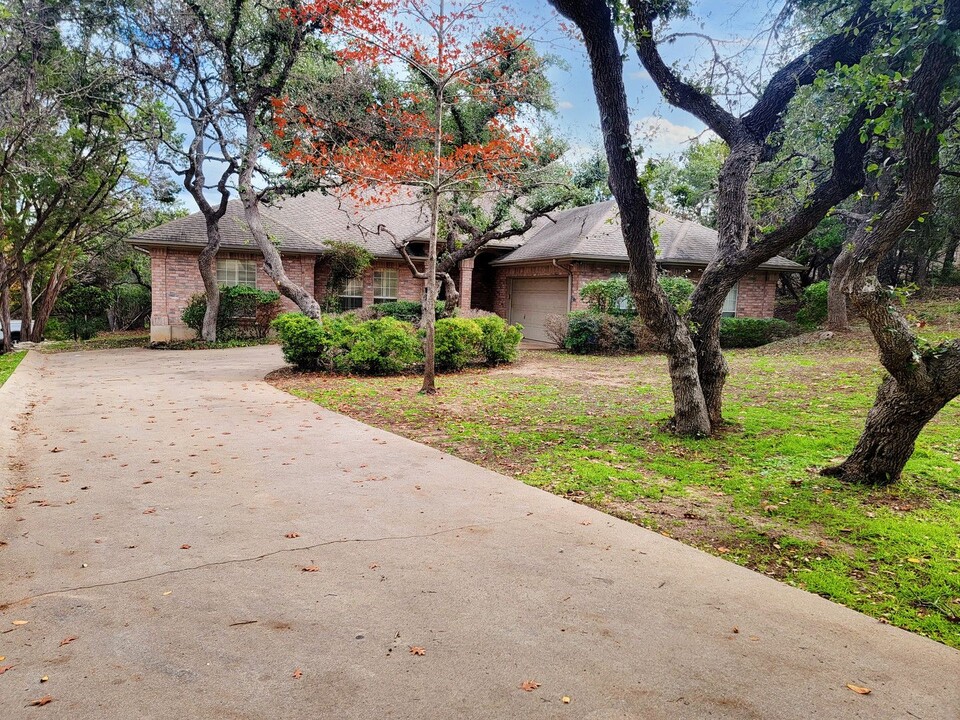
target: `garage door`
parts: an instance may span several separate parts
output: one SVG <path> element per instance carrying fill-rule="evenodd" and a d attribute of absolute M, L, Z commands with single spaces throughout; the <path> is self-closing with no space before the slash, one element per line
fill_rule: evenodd
<path fill-rule="evenodd" d="M 568 310 L 568 278 L 538 278 L 536 279 L 513 279 L 511 285 L 510 308 L 510 322 L 522 324 L 524 337 L 531 340 L 551 343 L 553 342 L 546 332 L 545 323 L 548 315 L 565 315 Z"/>

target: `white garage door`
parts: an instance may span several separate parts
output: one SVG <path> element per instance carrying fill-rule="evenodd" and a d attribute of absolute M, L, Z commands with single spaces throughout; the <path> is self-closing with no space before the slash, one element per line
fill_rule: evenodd
<path fill-rule="evenodd" d="M 545 323 L 548 315 L 565 315 L 568 311 L 568 278 L 538 278 L 536 279 L 513 279 L 511 283 L 510 310 L 510 322 L 522 324 L 524 337 L 531 340 L 552 343 L 551 338 L 546 334 Z"/>

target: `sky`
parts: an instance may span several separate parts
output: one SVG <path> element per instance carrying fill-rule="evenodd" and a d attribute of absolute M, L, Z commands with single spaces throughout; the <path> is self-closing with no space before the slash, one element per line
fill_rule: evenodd
<path fill-rule="evenodd" d="M 570 145 L 565 159 L 574 162 L 602 150 L 599 116 L 592 88 L 587 57 L 581 42 L 561 31 L 560 20 L 546 0 L 506 0 L 502 7 L 505 16 L 531 30 L 539 52 L 554 56 L 560 61 L 547 72 L 556 98 L 556 114 L 546 118 L 547 124 Z M 706 139 L 712 136 L 698 119 L 667 104 L 633 52 L 628 52 L 624 75 L 631 106 L 631 115 L 635 125 L 634 144 L 643 148 L 643 158 L 652 158 L 678 154 L 695 138 Z M 692 0 L 694 15 L 671 25 L 671 32 L 695 32 L 727 40 L 720 48 L 723 53 L 743 51 L 746 64 L 757 64 L 756 43 L 747 42 L 760 28 L 770 24 L 770 18 L 782 5 L 776 0 Z M 676 63 L 681 67 L 695 67 L 708 57 L 707 44 L 701 39 L 680 38 L 662 46 L 661 51 L 668 64 Z M 187 192 L 182 191 L 179 198 L 190 212 L 196 211 L 196 205 Z"/>

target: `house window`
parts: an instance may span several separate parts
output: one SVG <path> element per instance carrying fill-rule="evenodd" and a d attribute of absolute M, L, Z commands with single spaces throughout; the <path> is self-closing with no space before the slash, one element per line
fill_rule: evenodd
<path fill-rule="evenodd" d="M 721 317 L 735 317 L 737 313 L 738 289 L 738 284 L 735 284 L 725 298 L 721 313 Z"/>
<path fill-rule="evenodd" d="M 256 260 L 217 259 L 217 283 L 223 286 L 241 286 L 256 287 Z"/>
<path fill-rule="evenodd" d="M 343 311 L 361 308 L 363 304 L 363 277 L 349 280 L 340 296 L 340 304 Z"/>
<path fill-rule="evenodd" d="M 398 299 L 398 271 L 395 267 L 390 269 L 375 270 L 373 275 L 374 289 L 374 303 L 393 301 Z"/>

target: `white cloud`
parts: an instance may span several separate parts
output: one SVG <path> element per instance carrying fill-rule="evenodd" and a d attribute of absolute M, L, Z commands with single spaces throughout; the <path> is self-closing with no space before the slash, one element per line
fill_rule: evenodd
<path fill-rule="evenodd" d="M 628 74 L 628 78 L 632 80 L 641 81 L 652 81 L 652 79 L 648 72 L 644 68 L 639 70 L 633 71 Z"/>
<path fill-rule="evenodd" d="M 637 122 L 635 141 L 643 147 L 646 155 L 666 155 L 683 151 L 694 138 L 703 142 L 716 136 L 710 130 L 702 131 L 690 126 L 677 124 L 665 118 L 652 116 L 646 116 Z"/>
<path fill-rule="evenodd" d="M 558 102 L 557 105 L 558 108 L 564 110 L 572 109 L 575 105 L 569 101 L 564 100 Z"/>

